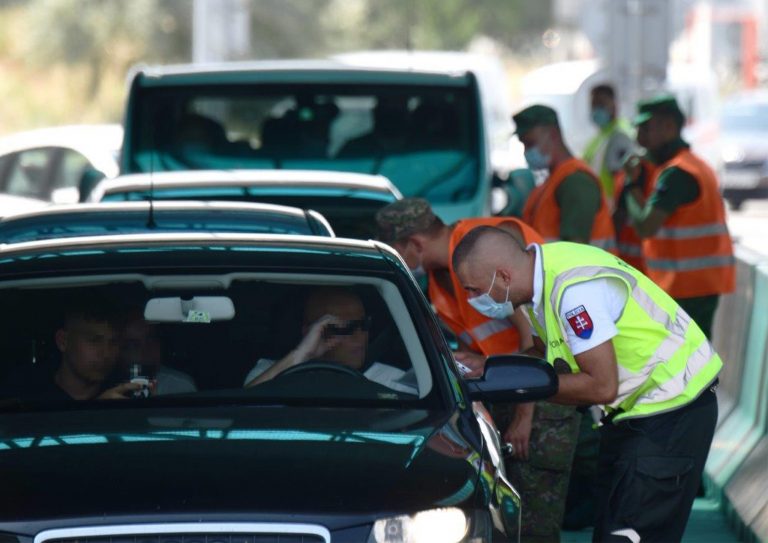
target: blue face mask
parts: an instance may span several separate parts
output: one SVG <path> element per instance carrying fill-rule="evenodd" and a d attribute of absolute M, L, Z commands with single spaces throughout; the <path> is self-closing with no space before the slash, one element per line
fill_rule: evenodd
<path fill-rule="evenodd" d="M 532 147 L 524 152 L 525 158 L 531 170 L 540 170 L 549 168 L 551 157 L 542 153 L 541 152 L 538 147 Z"/>
<path fill-rule="evenodd" d="M 607 126 L 611 121 L 611 115 L 607 109 L 598 107 L 591 110 L 591 117 L 594 124 L 601 128 Z"/>
<path fill-rule="evenodd" d="M 495 279 L 495 271 L 494 273 L 491 285 L 488 292 L 479 296 L 473 298 L 469 298 L 468 301 L 473 308 L 482 314 L 490 318 L 497 319 L 507 318 L 513 314 L 514 310 L 513 304 L 509 299 L 509 285 L 507 288 L 506 297 L 504 302 L 496 302 L 490 295 Z"/>

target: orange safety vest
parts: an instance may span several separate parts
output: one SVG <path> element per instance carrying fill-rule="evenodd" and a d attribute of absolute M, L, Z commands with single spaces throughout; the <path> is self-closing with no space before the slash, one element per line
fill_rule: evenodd
<path fill-rule="evenodd" d="M 644 258 L 642 252 L 642 240 L 639 236 L 628 215 L 627 216 L 625 222 L 617 228 L 617 246 L 618 256 L 637 269 L 647 275 L 647 271 Z M 644 197 L 647 199 L 653 191 L 655 176 L 655 165 L 648 160 L 642 159 L 641 164 L 644 182 L 642 189 Z M 620 182 L 623 187 L 625 180 L 625 174 L 620 172 L 621 178 Z"/>
<path fill-rule="evenodd" d="M 590 239 L 590 244 L 616 254 L 616 248 L 615 233 L 611 216 L 600 181 L 592 171 L 587 163 L 577 158 L 570 158 L 557 167 L 543 184 L 535 188 L 529 196 L 523 211 L 522 219 L 541 234 L 547 242 L 560 240 L 560 223 L 561 213 L 555 197 L 556 190 L 565 179 L 570 175 L 577 172 L 584 172 L 594 181 L 600 190 L 601 196 L 601 205 L 594 219 Z"/>
<path fill-rule="evenodd" d="M 662 171 L 670 167 L 676 167 L 692 175 L 698 183 L 699 195 L 695 201 L 681 206 L 671 213 L 662 226 L 653 236 L 643 240 L 643 252 L 646 262 L 648 276 L 674 298 L 686 298 L 728 293 L 735 289 L 735 262 L 732 243 L 727 227 L 723 200 L 719 192 L 715 172 L 703 161 L 685 148 L 659 167 L 654 178 L 654 187 Z"/>
<path fill-rule="evenodd" d="M 429 272 L 428 296 L 438 315 L 453 332 L 467 345 L 473 350 L 488 356 L 495 354 L 513 353 L 519 350 L 520 340 L 518 331 L 508 319 L 492 319 L 480 313 L 470 305 L 464 290 L 453 269 L 450 259 L 455 248 L 468 232 L 478 226 L 499 226 L 505 223 L 512 223 L 519 228 L 526 244 L 535 243 L 543 243 L 543 238 L 533 229 L 518 219 L 510 217 L 489 217 L 460 220 L 454 225 L 449 242 L 449 273 L 453 289 L 452 293 L 443 288 L 436 280 L 433 272 Z"/>

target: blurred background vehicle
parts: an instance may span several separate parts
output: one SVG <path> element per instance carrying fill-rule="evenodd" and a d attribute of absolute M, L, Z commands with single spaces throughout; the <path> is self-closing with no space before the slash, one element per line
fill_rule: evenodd
<path fill-rule="evenodd" d="M 88 193 L 99 180 L 116 176 L 118 172 L 118 157 L 122 141 L 122 127 L 115 124 L 99 125 L 75 125 L 46 128 L 16 133 L 0 138 L 0 192 L 11 196 L 52 202 L 57 204 L 72 203 L 84 200 Z"/>
<path fill-rule="evenodd" d="M 159 201 L 155 202 L 137 202 L 66 205 L 49 207 L 43 210 L 12 215 L 0 220 L 0 244 L 9 244 L 56 238 L 161 232 L 211 232 L 310 235 L 334 237 L 333 231 L 325 218 L 315 211 L 275 205 L 231 202 Z"/>
<path fill-rule="evenodd" d="M 768 89 L 736 94 L 723 103 L 720 119 L 722 142 L 722 159 L 724 164 L 723 193 L 733 209 L 739 209 L 745 200 L 768 197 Z"/>
<path fill-rule="evenodd" d="M 327 219 L 337 236 L 362 239 L 375 237 L 374 215 L 378 209 L 402 197 L 399 191 L 384 177 L 342 172 L 296 170 L 238 170 L 222 171 L 198 170 L 127 175 L 101 182 L 92 192 L 90 200 L 94 202 L 109 202 L 185 200 L 260 202 L 315 210 Z"/>
<path fill-rule="evenodd" d="M 492 170 L 490 164 L 491 156 L 478 79 L 468 70 L 456 70 L 449 73 L 354 66 L 332 61 L 307 61 L 295 60 L 207 66 L 168 66 L 138 69 L 131 80 L 124 125 L 125 139 L 121 161 L 121 174 L 202 169 L 308 169 L 356 172 L 387 177 L 406 196 L 425 196 L 444 220 L 452 221 L 462 217 L 485 215 L 490 211 Z"/>

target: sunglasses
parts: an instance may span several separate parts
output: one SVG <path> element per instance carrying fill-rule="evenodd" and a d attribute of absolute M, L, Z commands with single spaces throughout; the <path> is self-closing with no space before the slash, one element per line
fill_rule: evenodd
<path fill-rule="evenodd" d="M 367 317 L 357 320 L 346 320 L 344 325 L 336 325 L 330 324 L 325 327 L 323 331 L 323 337 L 327 339 L 334 336 L 343 335 L 351 335 L 357 331 L 369 331 L 371 326 L 371 317 Z"/>

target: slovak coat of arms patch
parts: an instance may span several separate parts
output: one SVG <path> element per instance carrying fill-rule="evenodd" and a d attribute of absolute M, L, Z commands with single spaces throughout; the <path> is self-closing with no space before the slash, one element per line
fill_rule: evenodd
<path fill-rule="evenodd" d="M 594 327 L 592 319 L 583 305 L 581 305 L 565 313 L 565 315 L 571 327 L 577 336 L 582 339 L 589 339 L 593 333 Z"/>

